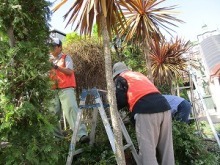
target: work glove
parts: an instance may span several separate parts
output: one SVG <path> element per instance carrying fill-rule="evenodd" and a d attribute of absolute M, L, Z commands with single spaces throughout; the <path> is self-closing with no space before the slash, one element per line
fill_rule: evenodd
<path fill-rule="evenodd" d="M 54 69 L 58 69 L 58 66 L 56 64 L 52 63 L 52 66 Z"/>

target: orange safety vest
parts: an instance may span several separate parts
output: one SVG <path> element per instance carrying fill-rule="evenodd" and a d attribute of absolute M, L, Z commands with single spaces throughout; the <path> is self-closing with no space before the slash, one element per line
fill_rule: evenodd
<path fill-rule="evenodd" d="M 159 91 L 154 85 L 147 77 L 142 74 L 138 72 L 129 71 L 125 71 L 120 74 L 120 76 L 126 79 L 128 84 L 128 89 L 127 93 L 129 108 L 130 111 L 132 112 L 134 106 L 137 101 L 142 97 L 148 94 L 155 93 L 160 93 Z"/>
<path fill-rule="evenodd" d="M 54 83 L 52 87 L 52 89 L 56 89 L 59 88 L 59 89 L 71 87 L 75 88 L 76 87 L 76 83 L 74 71 L 71 75 L 68 75 L 60 71 L 58 70 L 60 69 L 52 69 L 50 73 L 50 77 L 51 79 Z M 57 63 L 58 66 L 64 68 L 66 67 L 65 62 L 66 55 L 65 56 L 63 53 L 61 57 Z"/>

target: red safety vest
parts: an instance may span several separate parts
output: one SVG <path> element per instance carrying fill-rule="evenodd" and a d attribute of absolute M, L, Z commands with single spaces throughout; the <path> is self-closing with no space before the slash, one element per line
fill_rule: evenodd
<path fill-rule="evenodd" d="M 52 81 L 53 79 L 54 85 L 53 83 L 52 89 L 55 89 L 59 88 L 59 89 L 71 87 L 75 88 L 76 87 L 76 83 L 75 76 L 74 72 L 70 75 L 65 74 L 60 71 L 58 70 L 60 69 L 52 69 L 50 73 L 50 77 Z M 62 55 L 58 62 L 57 63 L 58 66 L 63 68 L 67 67 L 65 65 L 65 61 L 66 55 L 62 54 Z"/>
<path fill-rule="evenodd" d="M 139 99 L 145 95 L 153 93 L 160 93 L 159 91 L 154 85 L 147 77 L 142 74 L 138 72 L 129 71 L 125 71 L 120 74 L 120 76 L 126 79 L 128 84 L 128 89 L 127 93 L 129 108 L 129 109 L 132 113 L 133 108 L 135 104 Z"/>

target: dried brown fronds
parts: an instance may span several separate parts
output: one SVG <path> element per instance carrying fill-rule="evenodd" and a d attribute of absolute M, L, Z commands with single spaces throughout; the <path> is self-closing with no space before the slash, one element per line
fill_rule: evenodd
<path fill-rule="evenodd" d="M 83 89 L 91 88 L 95 87 L 101 89 L 106 89 L 105 67 L 104 58 L 104 54 L 102 44 L 96 40 L 91 38 L 90 39 L 86 38 L 88 39 L 83 39 L 75 41 L 72 43 L 66 43 L 68 44 L 64 46 L 64 52 L 72 56 L 73 61 L 75 65 L 75 72 L 77 84 L 77 88 L 79 89 Z"/>

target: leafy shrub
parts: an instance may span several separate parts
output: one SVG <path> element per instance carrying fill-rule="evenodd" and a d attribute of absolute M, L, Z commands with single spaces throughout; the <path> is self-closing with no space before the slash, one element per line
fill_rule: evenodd
<path fill-rule="evenodd" d="M 54 117 L 50 114 L 48 109 L 50 100 L 53 93 L 50 91 L 50 84 L 47 73 L 50 68 L 48 50 L 46 43 L 49 36 L 49 28 L 47 22 L 49 18 L 49 2 L 42 0 L 37 1 L 27 0 L 21 0 L 17 1 L 8 1 L 4 3 L 0 3 L 0 31 L 6 35 L 11 34 L 4 38 L 8 41 L 0 41 L 0 57 L 0 142 L 8 142 L 8 145 L 0 149 L 0 164 L 12 165 L 21 164 L 48 164 L 56 164 L 60 159 L 59 155 L 62 148 L 59 142 L 54 138 L 53 131 L 54 125 L 56 121 Z"/>
<path fill-rule="evenodd" d="M 176 165 L 189 165 L 193 164 L 194 165 L 217 165 L 218 163 L 217 157 L 212 153 L 208 151 L 207 145 L 203 138 L 197 134 L 196 135 L 196 130 L 194 125 L 188 125 L 184 123 L 176 121 L 173 121 L 173 137 L 174 149 Z"/>

